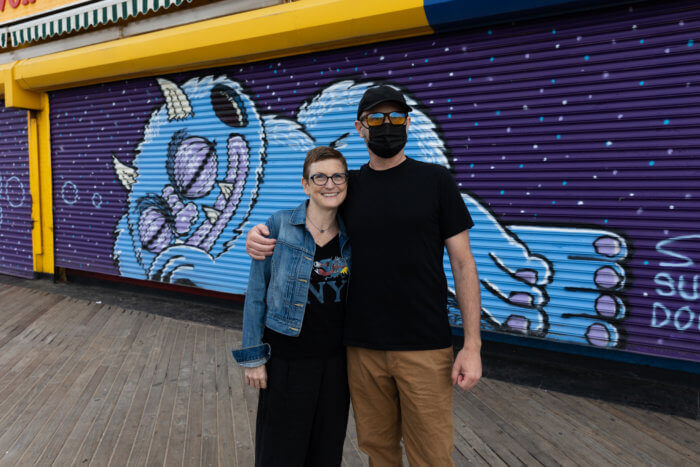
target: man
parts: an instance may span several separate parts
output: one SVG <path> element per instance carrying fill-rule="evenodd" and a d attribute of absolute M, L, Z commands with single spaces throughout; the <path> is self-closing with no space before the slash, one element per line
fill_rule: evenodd
<path fill-rule="evenodd" d="M 452 384 L 470 390 L 481 378 L 480 301 L 478 277 L 469 244 L 468 230 L 473 224 L 451 174 L 443 167 L 414 160 L 404 154 L 411 109 L 401 93 L 389 86 L 383 85 L 367 89 L 359 104 L 355 126 L 368 147 L 369 163 L 350 174 L 348 197 L 341 209 L 353 249 L 344 340 L 347 346 L 348 376 L 360 448 L 369 455 L 371 466 L 401 466 L 400 440 L 402 435 L 410 465 L 452 466 L 451 454 L 453 447 Z M 443 247 L 448 251 L 455 282 L 455 288 L 464 324 L 464 346 L 453 362 L 450 329 L 446 311 L 447 285 L 442 265 Z M 272 253 L 275 240 L 265 238 L 268 229 L 260 225 L 250 230 L 247 240 L 247 251 L 256 260 Z"/>

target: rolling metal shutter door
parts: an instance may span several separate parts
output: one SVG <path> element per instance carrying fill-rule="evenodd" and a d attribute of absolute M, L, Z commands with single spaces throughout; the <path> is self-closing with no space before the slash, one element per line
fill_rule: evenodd
<path fill-rule="evenodd" d="M 27 122 L 27 110 L 4 108 L 4 102 L 0 99 L 0 273 L 27 278 L 33 278 L 31 202 L 29 187 L 29 165 Z"/>
<path fill-rule="evenodd" d="M 607 9 L 528 22 L 384 43 L 218 69 L 55 92 L 51 97 L 56 217 L 56 265 L 147 279 L 186 283 L 213 290 L 242 294 L 246 286 L 249 263 L 241 241 L 250 226 L 266 219 L 274 210 L 294 206 L 303 195 L 298 183 L 305 149 L 317 144 L 337 144 L 355 169 L 367 160 L 365 145 L 353 132 L 354 110 L 364 88 L 380 80 L 400 87 L 415 104 L 407 155 L 450 166 L 477 225 L 469 234 L 481 278 L 485 329 L 592 346 L 700 361 L 700 334 L 697 305 L 697 253 L 698 145 L 697 38 L 700 13 L 688 1 Z M 450 318 L 455 326 L 461 323 L 451 300 Z"/>

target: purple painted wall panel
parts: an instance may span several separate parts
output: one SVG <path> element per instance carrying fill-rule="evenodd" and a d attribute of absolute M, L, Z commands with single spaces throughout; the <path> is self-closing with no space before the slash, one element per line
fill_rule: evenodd
<path fill-rule="evenodd" d="M 145 279 L 185 283 L 240 294 L 245 288 L 248 264 L 240 239 L 251 225 L 265 219 L 272 211 L 295 203 L 302 195 L 297 183 L 305 147 L 336 141 L 355 168 L 367 159 L 362 143 L 352 134 L 352 108 L 370 82 L 384 81 L 398 86 L 416 105 L 407 154 L 451 166 L 477 225 L 470 234 L 481 279 L 485 328 L 566 342 L 700 361 L 700 233 L 697 216 L 700 188 L 700 91 L 698 49 L 694 41 L 700 34 L 700 10 L 691 2 L 666 2 L 594 11 L 528 22 L 371 45 L 213 70 L 175 74 L 162 81 L 144 79 L 58 92 L 51 95 L 52 142 L 57 265 Z M 228 95 L 228 118 L 215 95 Z M 461 324 L 456 308 L 449 309 L 452 323 Z"/>
<path fill-rule="evenodd" d="M 4 102 L 0 99 L 0 273 L 29 278 L 33 277 L 31 203 L 29 188 L 27 117 L 27 110 L 9 109 L 4 107 Z"/>

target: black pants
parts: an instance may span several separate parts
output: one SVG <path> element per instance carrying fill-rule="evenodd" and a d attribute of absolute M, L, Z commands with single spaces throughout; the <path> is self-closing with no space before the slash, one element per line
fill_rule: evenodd
<path fill-rule="evenodd" d="M 267 363 L 268 389 L 260 390 L 256 426 L 255 463 L 256 467 L 285 466 L 337 466 L 341 464 L 343 447 L 348 420 L 349 402 L 345 352 L 333 357 L 320 359 L 288 360 L 274 357 Z"/>

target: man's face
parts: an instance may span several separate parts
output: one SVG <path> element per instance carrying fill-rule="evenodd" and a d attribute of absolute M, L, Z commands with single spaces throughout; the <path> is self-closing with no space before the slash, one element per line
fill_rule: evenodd
<path fill-rule="evenodd" d="M 361 114 L 360 120 L 355 120 L 355 125 L 356 129 L 367 145 L 369 139 L 369 129 L 364 127 L 362 122 L 368 114 L 379 112 L 381 113 L 402 112 L 401 107 L 396 103 L 389 101 L 379 104 L 367 110 Z M 405 124 L 407 130 L 410 123 L 410 117 L 408 117 Z M 388 123 L 388 119 L 385 118 L 385 123 Z"/>

